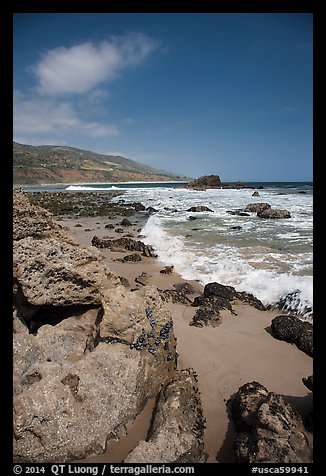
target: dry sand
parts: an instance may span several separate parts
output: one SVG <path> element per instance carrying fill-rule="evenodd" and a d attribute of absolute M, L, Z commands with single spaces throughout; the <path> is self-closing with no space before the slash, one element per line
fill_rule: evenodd
<path fill-rule="evenodd" d="M 179 368 L 191 367 L 198 373 L 198 383 L 202 401 L 204 414 L 206 418 L 205 449 L 209 456 L 208 462 L 235 462 L 232 446 L 235 434 L 232 423 L 229 418 L 226 402 L 243 384 L 254 380 L 264 385 L 270 391 L 284 395 L 287 401 L 292 402 L 304 415 L 312 410 L 312 395 L 302 383 L 302 378 L 313 374 L 313 359 L 299 350 L 293 345 L 274 339 L 270 333 L 270 325 L 272 318 L 281 313 L 277 311 L 259 311 L 252 307 L 241 303 L 234 306 L 237 316 L 231 315 L 229 311 L 223 311 L 223 323 L 216 328 L 210 327 L 198 328 L 188 325 L 197 309 L 180 304 L 167 303 L 167 306 L 173 317 L 175 334 L 178 340 L 177 347 L 179 354 Z M 124 263 L 116 260 L 132 252 L 114 252 L 103 248 L 102 252 L 108 268 L 119 275 L 127 278 L 132 288 L 142 287 L 133 280 L 143 272 L 150 274 L 149 284 L 153 284 L 160 289 L 174 289 L 172 284 L 185 282 L 176 272 L 166 275 L 159 273 L 165 266 L 156 259 L 142 257 L 142 261 Z M 125 234 L 120 234 L 104 228 L 107 223 L 116 223 L 122 220 L 109 220 L 104 217 L 77 219 L 66 219 L 57 222 L 69 228 L 69 232 L 79 242 L 90 246 L 93 235 L 118 238 L 130 233 L 137 239 L 140 222 L 125 228 Z M 144 439 L 150 418 L 147 410 L 143 418 L 132 426 L 123 443 L 123 450 L 119 457 L 123 462 L 123 457 L 137 444 L 137 429 L 141 428 L 138 437 Z M 187 281 L 194 286 L 196 293 L 188 296 L 192 299 L 204 288 L 197 281 Z M 76 223 L 80 223 L 83 227 L 75 227 Z M 99 461 L 104 462 L 105 457 L 111 458 L 107 455 Z M 137 220 L 130 217 L 131 222 Z"/>

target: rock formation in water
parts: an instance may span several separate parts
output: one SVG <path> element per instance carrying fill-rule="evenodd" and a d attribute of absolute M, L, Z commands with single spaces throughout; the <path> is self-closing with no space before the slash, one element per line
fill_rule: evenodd
<path fill-rule="evenodd" d="M 152 286 L 145 286 L 137 292 L 132 292 L 122 285 L 122 280 L 106 268 L 98 250 L 77 244 L 51 220 L 51 215 L 38 207 L 30 205 L 25 194 L 17 192 L 14 196 L 14 302 L 14 435 L 14 462 L 68 462 L 104 452 L 109 441 L 120 437 L 145 406 L 148 400 L 168 392 L 171 385 L 177 393 L 178 381 L 183 384 L 183 373 L 176 370 L 177 357 L 172 318 L 166 309 L 157 289 Z M 191 436 L 180 443 L 183 452 L 193 454 L 199 461 L 202 456 L 202 433 L 194 434 L 191 427 Z M 168 445 L 163 423 L 160 419 L 155 431 L 163 435 L 161 458 L 163 462 L 171 462 L 171 453 L 162 449 Z M 179 390 L 186 396 L 179 400 L 181 416 L 189 411 L 187 402 L 193 398 L 193 392 L 187 387 Z M 201 413 L 200 398 L 196 402 L 197 414 Z"/>

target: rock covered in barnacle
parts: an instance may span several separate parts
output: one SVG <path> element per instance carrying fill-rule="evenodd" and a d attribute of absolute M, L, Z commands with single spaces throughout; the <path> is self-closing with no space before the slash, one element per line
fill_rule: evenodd
<path fill-rule="evenodd" d="M 302 320 L 295 316 L 285 316 L 281 315 L 274 318 L 271 323 L 271 328 L 272 334 L 276 339 L 283 340 L 287 342 L 295 344 L 297 347 L 308 355 L 312 357 L 313 355 L 313 326 L 310 322 Z"/>
<path fill-rule="evenodd" d="M 239 463 L 312 463 L 312 434 L 307 430 L 300 414 L 291 404 L 285 402 L 282 396 L 269 391 L 263 386 L 257 382 L 251 382 L 241 386 L 231 401 L 231 412 L 238 434 L 234 442 L 234 449 Z"/>
<path fill-rule="evenodd" d="M 249 304 L 260 310 L 264 310 L 266 309 L 262 302 L 250 293 L 242 292 L 237 292 L 234 287 L 227 286 L 214 282 L 206 285 L 202 294 L 194 299 L 192 306 L 200 308 L 196 312 L 190 324 L 191 326 L 202 327 L 205 325 L 210 325 L 215 327 L 222 323 L 222 318 L 220 314 L 221 310 L 225 309 L 229 310 L 231 314 L 236 315 L 231 304 L 236 300 Z"/>
<path fill-rule="evenodd" d="M 125 460 L 124 463 L 197 463 L 206 461 L 206 456 L 203 452 L 203 437 L 205 425 L 195 377 L 191 369 L 186 369 L 179 372 L 172 381 L 160 393 L 155 413 L 153 418 L 148 437 L 146 441 L 141 441 Z"/>

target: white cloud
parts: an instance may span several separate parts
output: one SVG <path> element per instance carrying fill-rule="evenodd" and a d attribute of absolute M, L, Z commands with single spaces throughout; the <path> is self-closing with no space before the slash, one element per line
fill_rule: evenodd
<path fill-rule="evenodd" d="M 115 78 L 123 68 L 140 63 L 156 48 L 156 43 L 144 35 L 139 33 L 134 33 L 120 37 L 112 37 L 110 41 L 104 41 L 98 44 L 88 42 L 70 47 L 61 47 L 49 50 L 45 53 L 37 65 L 33 67 L 38 83 L 37 90 L 40 94 L 53 96 L 56 95 L 70 93 L 85 93 L 105 81 L 109 81 Z"/>
<path fill-rule="evenodd" d="M 20 92 L 14 95 L 14 137 L 20 137 L 39 136 L 45 133 L 49 138 L 49 134 L 53 135 L 52 141 L 56 141 L 56 137 L 69 137 L 69 134 L 74 133 L 83 134 L 92 138 L 110 136 L 117 136 L 120 132 L 118 127 L 114 125 L 96 122 L 88 122 L 80 119 L 71 103 L 62 101 L 58 102 L 52 99 L 44 99 L 24 100 Z"/>

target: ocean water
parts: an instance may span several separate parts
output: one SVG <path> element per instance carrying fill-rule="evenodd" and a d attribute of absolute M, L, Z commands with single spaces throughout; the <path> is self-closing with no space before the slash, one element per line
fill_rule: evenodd
<path fill-rule="evenodd" d="M 158 210 L 149 219 L 142 232 L 145 237 L 144 241 L 151 244 L 156 248 L 159 258 L 167 265 L 174 265 L 176 271 L 186 279 L 197 279 L 203 284 L 216 281 L 222 284 L 234 286 L 238 290 L 252 293 L 266 305 L 272 304 L 294 292 L 293 298 L 288 298 L 289 309 L 308 318 L 312 316 L 313 300 L 313 184 L 280 183 L 282 184 L 264 184 L 264 189 L 259 191 L 260 197 L 252 197 L 253 189 L 234 190 L 230 189 L 195 191 L 176 188 L 147 188 L 128 190 L 123 198 L 128 201 L 140 201 L 146 206 L 151 206 Z M 274 208 L 288 209 L 291 214 L 291 219 L 261 219 L 251 212 L 249 216 L 230 215 L 227 211 L 246 208 L 247 203 L 266 202 Z M 186 212 L 189 207 L 203 204 L 214 212 Z"/>
<path fill-rule="evenodd" d="M 238 290 L 252 293 L 266 305 L 273 304 L 290 294 L 295 293 L 287 299 L 289 310 L 310 319 L 312 315 L 313 301 L 313 187 L 311 182 L 299 183 L 248 183 L 255 188 L 262 185 L 265 189 L 258 189 L 260 196 L 252 197 L 253 189 L 213 189 L 205 191 L 197 191 L 177 188 L 175 184 L 161 184 L 155 187 L 151 184 L 135 184 L 131 187 L 124 188 L 125 194 L 113 200 L 138 201 L 157 210 L 149 218 L 142 232 L 145 237 L 143 241 L 154 246 L 161 261 L 167 265 L 174 265 L 176 271 L 186 279 L 198 279 L 203 285 L 213 281 L 232 286 Z M 291 219 L 261 219 L 251 212 L 249 216 L 232 215 L 226 212 L 231 210 L 244 209 L 248 203 L 267 202 L 274 208 L 287 209 L 291 214 Z M 107 185 L 93 184 L 88 186 L 72 185 L 65 190 L 95 190 L 121 188 L 121 184 Z M 191 206 L 204 205 L 214 211 L 196 213 L 187 211 Z"/>

